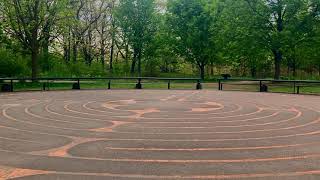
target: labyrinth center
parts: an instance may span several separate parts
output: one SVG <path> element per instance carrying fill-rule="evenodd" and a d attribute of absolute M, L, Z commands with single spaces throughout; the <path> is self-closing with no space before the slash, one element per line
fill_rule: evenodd
<path fill-rule="evenodd" d="M 263 180 L 267 179 L 298 180 L 320 179 L 320 96 L 303 96 L 276 94 L 204 91 L 162 91 L 158 90 L 124 91 L 104 91 L 71 91 L 0 94 L 0 179 L 16 179 L 27 180 L 42 179 L 46 180 L 57 179 L 88 179 L 92 180 L 115 179 L 243 179 Z"/>

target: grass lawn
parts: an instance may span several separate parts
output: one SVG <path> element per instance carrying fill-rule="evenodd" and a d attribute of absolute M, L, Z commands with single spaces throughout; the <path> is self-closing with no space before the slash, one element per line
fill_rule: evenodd
<path fill-rule="evenodd" d="M 223 84 L 223 90 L 228 91 L 240 91 L 259 92 L 259 83 L 245 82 L 239 82 L 237 83 L 229 83 Z M 14 82 L 14 91 L 40 91 L 43 89 L 43 85 L 46 84 L 47 89 L 47 82 Z M 81 89 L 87 90 L 94 89 L 108 89 L 108 81 L 104 80 L 99 80 L 97 81 L 81 81 L 80 83 Z M 288 84 L 284 83 L 280 84 L 274 84 L 270 83 L 268 86 L 269 92 L 282 93 L 294 93 L 294 89 L 292 84 Z M 135 89 L 136 81 L 134 80 L 115 80 L 111 82 L 111 89 Z M 72 90 L 72 84 L 77 82 L 75 81 L 56 81 L 52 82 L 49 82 L 49 90 Z M 188 81 L 172 81 L 169 88 L 174 89 L 191 90 L 196 89 L 196 83 Z M 143 89 L 168 89 L 168 82 L 164 81 L 152 81 L 151 80 L 142 82 Z M 300 94 L 320 94 L 320 85 L 318 86 L 304 87 L 300 87 Z M 218 83 L 214 82 L 207 82 L 202 84 L 203 88 L 209 90 L 218 90 Z"/>

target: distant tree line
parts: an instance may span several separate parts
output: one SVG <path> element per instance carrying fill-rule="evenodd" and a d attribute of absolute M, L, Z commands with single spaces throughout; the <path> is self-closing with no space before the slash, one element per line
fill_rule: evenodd
<path fill-rule="evenodd" d="M 277 80 L 284 76 L 295 78 L 300 78 L 299 74 L 307 74 L 307 77 L 320 76 L 320 0 L 1 0 L 0 5 L 0 76 L 30 76 L 34 78 L 41 76 L 65 75 L 71 72 L 75 75 L 135 75 L 139 76 L 148 75 L 160 75 L 156 73 L 171 73 L 178 74 L 183 71 L 192 74 L 196 74 L 203 78 L 221 73 L 230 73 L 236 76 L 267 77 L 273 76 Z"/>

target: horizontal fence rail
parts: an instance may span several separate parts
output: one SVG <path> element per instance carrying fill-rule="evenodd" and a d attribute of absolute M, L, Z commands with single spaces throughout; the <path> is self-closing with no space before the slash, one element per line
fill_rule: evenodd
<path fill-rule="evenodd" d="M 224 90 L 232 87 L 232 90 L 237 89 L 236 87 L 246 87 L 243 89 L 239 89 L 246 91 L 274 92 L 279 92 L 278 89 L 286 89 L 280 92 L 299 94 L 305 93 L 306 89 L 316 89 L 318 90 L 317 94 L 320 94 L 320 81 L 304 80 L 285 80 L 263 79 L 245 79 L 231 78 L 212 80 L 205 83 L 199 78 L 168 78 L 146 77 L 79 77 L 81 78 L 68 77 L 64 78 L 59 77 L 55 78 L 0 78 L 0 92 L 9 92 L 29 90 L 38 90 L 47 91 L 57 89 L 72 89 L 76 90 L 85 89 L 84 87 L 91 89 L 112 89 L 125 87 L 126 89 L 130 88 L 141 89 L 152 86 L 154 88 L 163 88 L 172 89 L 174 85 L 183 84 L 182 88 L 189 88 L 191 83 L 196 85 L 192 85 L 192 89 L 202 89 L 204 84 L 206 88 L 214 89 L 216 85 L 219 90 Z M 279 88 L 274 91 L 275 87 Z"/>
<path fill-rule="evenodd" d="M 69 78 L 0 78 L 0 84 L 2 92 L 14 92 L 16 86 L 20 84 L 29 83 L 37 83 L 41 90 L 50 90 L 50 87 L 56 83 L 72 83 L 72 89 L 79 90 L 81 89 L 81 84 L 98 82 L 105 82 L 105 88 L 111 89 L 113 84 L 131 84 L 135 85 L 134 89 L 142 89 L 144 83 L 147 84 L 147 82 L 156 82 L 159 84 L 165 82 L 167 83 L 167 88 L 171 90 L 171 84 L 178 81 L 185 82 L 191 82 L 196 84 L 196 89 L 202 89 L 201 79 L 197 78 L 167 78 L 145 77 L 97 77 L 99 78 L 91 77 L 71 78 L 73 77 Z M 132 83 L 118 83 L 122 81 L 129 81 Z"/>
<path fill-rule="evenodd" d="M 279 87 L 292 88 L 292 93 L 296 94 L 300 94 L 301 93 L 301 89 L 305 87 L 315 87 L 320 88 L 320 81 L 310 80 L 284 80 L 264 79 L 237 79 L 234 78 L 230 79 L 218 79 L 218 90 L 224 90 L 224 86 L 227 85 L 241 86 L 242 85 L 250 85 L 257 86 L 259 91 L 262 92 L 268 92 L 270 87 L 274 86 Z"/>

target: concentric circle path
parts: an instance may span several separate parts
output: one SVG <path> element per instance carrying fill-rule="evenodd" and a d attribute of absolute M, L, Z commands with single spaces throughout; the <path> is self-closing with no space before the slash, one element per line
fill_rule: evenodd
<path fill-rule="evenodd" d="M 38 180 L 73 179 L 88 179 L 92 180 L 113 179 L 127 179 L 131 180 L 150 179 L 236 179 L 263 180 L 270 179 L 293 180 L 320 180 L 320 97 L 236 92 L 194 91 L 162 91 L 158 90 L 126 91 L 73 91 L 0 94 L 0 179 Z"/>

